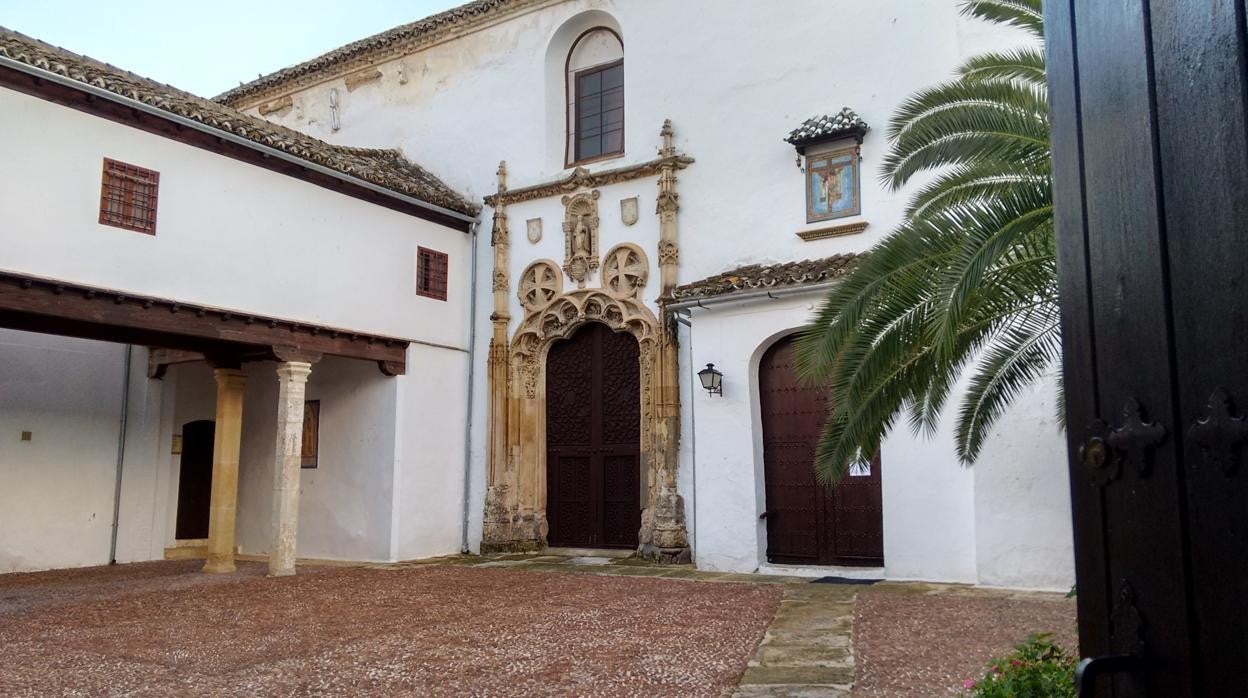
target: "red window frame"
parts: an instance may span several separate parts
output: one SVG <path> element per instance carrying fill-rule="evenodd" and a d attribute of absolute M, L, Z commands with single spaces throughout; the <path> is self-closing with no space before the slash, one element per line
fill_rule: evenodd
<path fill-rule="evenodd" d="M 416 290 L 418 295 L 442 301 L 447 301 L 448 274 L 449 256 L 445 253 L 427 248 L 419 247 L 417 258 L 417 286 Z"/>
<path fill-rule="evenodd" d="M 100 224 L 152 235 L 156 232 L 159 179 L 159 172 L 139 167 L 111 159 L 105 158 L 103 163 L 99 217 Z"/>

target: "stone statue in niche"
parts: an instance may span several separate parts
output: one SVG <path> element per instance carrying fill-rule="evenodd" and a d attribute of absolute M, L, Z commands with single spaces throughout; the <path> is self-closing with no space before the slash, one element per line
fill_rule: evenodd
<path fill-rule="evenodd" d="M 599 267 L 598 241 L 599 233 L 599 221 L 597 205 L 599 191 L 595 190 L 591 192 L 563 197 L 561 201 L 565 207 L 565 216 L 563 227 L 565 238 L 565 258 L 563 268 L 570 278 L 578 283 L 578 288 L 584 288 L 586 280 L 592 272 Z"/>

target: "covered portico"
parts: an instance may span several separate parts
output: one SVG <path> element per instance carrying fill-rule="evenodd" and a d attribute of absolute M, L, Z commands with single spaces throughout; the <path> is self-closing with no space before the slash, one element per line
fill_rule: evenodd
<path fill-rule="evenodd" d="M 269 574 L 277 576 L 294 574 L 299 502 L 300 456 L 303 437 L 305 387 L 314 365 L 325 355 L 374 362 L 385 376 L 405 374 L 408 340 L 259 315 L 58 280 L 0 271 L 0 328 L 152 347 L 148 377 L 160 378 L 170 363 L 203 359 L 212 366 L 216 385 L 215 426 L 207 555 L 204 572 L 217 573 L 234 571 L 240 451 L 243 425 L 243 395 L 248 375 L 241 370 L 245 362 L 276 361 L 278 382 L 271 542 L 269 550 Z"/>

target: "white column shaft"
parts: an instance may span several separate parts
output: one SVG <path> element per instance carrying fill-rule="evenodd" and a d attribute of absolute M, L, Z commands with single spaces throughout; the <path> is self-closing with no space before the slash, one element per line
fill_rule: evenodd
<path fill-rule="evenodd" d="M 270 576 L 294 575 L 298 516 L 301 459 L 303 435 L 305 394 L 306 382 L 311 370 L 311 364 L 302 362 L 283 362 L 277 368 L 279 385 L 272 528 L 273 534 L 269 563 Z"/>

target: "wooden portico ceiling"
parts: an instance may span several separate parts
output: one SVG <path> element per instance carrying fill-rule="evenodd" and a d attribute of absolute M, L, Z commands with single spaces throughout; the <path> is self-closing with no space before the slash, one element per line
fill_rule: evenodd
<path fill-rule="evenodd" d="M 0 327 L 66 336 L 144 345 L 201 354 L 220 366 L 260 360 L 315 361 L 325 355 L 375 361 L 383 373 L 391 376 L 405 374 L 408 340 L 362 333 L 145 296 L 0 271 Z"/>

